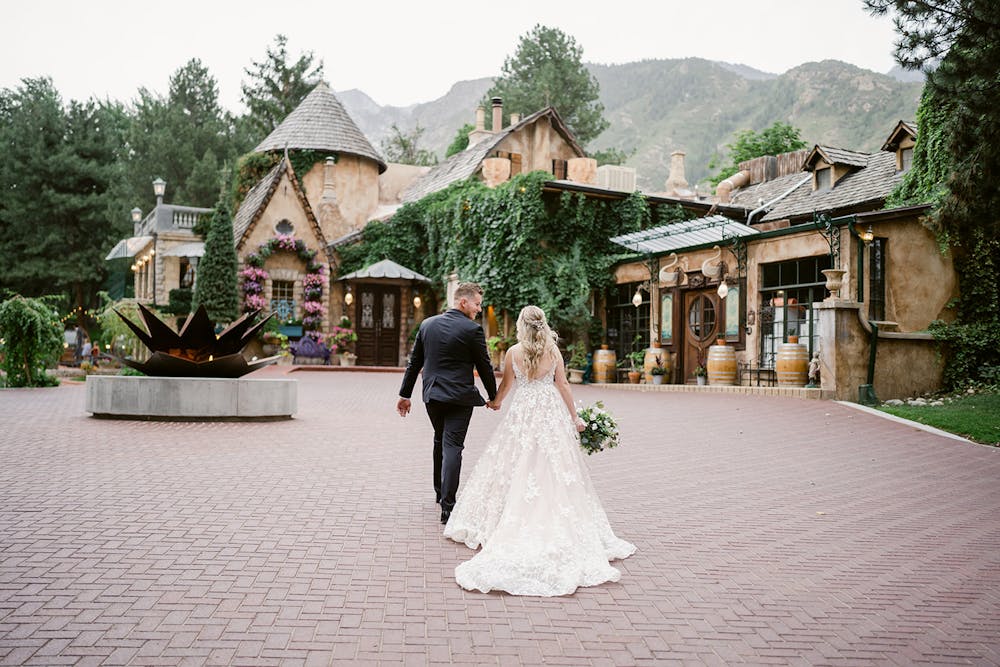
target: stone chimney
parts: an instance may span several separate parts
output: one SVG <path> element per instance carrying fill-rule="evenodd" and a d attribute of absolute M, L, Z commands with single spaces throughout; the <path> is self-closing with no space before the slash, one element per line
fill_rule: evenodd
<path fill-rule="evenodd" d="M 685 169 L 684 164 L 685 152 L 677 150 L 671 153 L 671 160 L 669 176 L 664 185 L 664 190 L 667 195 L 676 195 L 681 194 L 688 190 L 689 185 L 685 177 Z"/>
<path fill-rule="evenodd" d="M 499 97 L 493 97 L 491 101 L 492 103 L 492 131 L 494 134 L 499 133 L 502 129 L 502 99 Z"/>
<path fill-rule="evenodd" d="M 478 143 L 488 136 L 492 136 L 491 132 L 485 130 L 485 109 L 480 105 L 476 110 L 475 119 L 476 117 L 475 129 L 469 133 L 469 147 L 470 147 Z"/>
<path fill-rule="evenodd" d="M 333 239 L 338 238 L 350 232 L 350 226 L 344 218 L 340 210 L 335 188 L 335 161 L 333 157 L 327 157 L 324 166 L 324 183 L 321 197 L 319 203 L 319 220 L 322 231 L 327 238 Z"/>
<path fill-rule="evenodd" d="M 511 113 L 510 116 L 510 125 L 513 126 L 519 123 L 521 119 L 519 113 Z"/>

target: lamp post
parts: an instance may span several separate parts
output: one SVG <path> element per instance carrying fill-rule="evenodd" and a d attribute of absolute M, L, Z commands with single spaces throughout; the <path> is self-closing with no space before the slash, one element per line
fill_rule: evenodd
<path fill-rule="evenodd" d="M 157 199 L 157 207 L 163 203 L 163 197 L 165 193 L 166 183 L 163 179 L 157 178 L 153 180 L 153 184 L 154 193 Z"/>
<path fill-rule="evenodd" d="M 142 210 L 135 206 L 130 212 L 131 221 L 133 222 L 133 235 L 137 236 L 140 230 L 139 226 L 142 219 Z M 136 294 L 136 282 L 139 268 L 133 256 L 133 261 L 131 269 L 134 275 L 133 278 L 133 296 Z"/>
<path fill-rule="evenodd" d="M 153 238 L 153 247 L 151 251 L 152 269 L 152 292 L 153 296 L 152 303 L 156 307 L 157 299 L 156 269 L 157 265 L 156 251 L 157 243 L 157 232 L 159 217 L 158 210 L 154 218 L 154 225 L 152 234 Z M 152 183 L 157 202 L 157 209 L 162 205 L 166 187 L 166 182 L 162 179 L 158 177 Z"/>

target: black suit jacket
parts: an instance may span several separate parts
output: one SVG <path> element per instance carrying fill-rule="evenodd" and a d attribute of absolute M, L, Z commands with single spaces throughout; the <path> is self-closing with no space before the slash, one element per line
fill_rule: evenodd
<path fill-rule="evenodd" d="M 422 398 L 424 402 L 436 401 L 460 405 L 483 406 L 485 402 L 474 382 L 473 368 L 477 370 L 490 400 L 495 399 L 497 387 L 482 327 L 456 308 L 429 318 L 421 323 L 399 393 L 401 397 L 410 398 L 418 375 L 423 368 Z"/>

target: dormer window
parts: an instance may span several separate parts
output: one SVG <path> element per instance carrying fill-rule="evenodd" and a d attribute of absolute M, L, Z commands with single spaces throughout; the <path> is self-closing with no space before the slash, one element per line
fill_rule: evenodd
<path fill-rule="evenodd" d="M 819 191 L 823 191 L 831 189 L 832 185 L 832 167 L 827 167 L 823 168 L 815 169 L 815 185 L 814 190 Z"/>
<path fill-rule="evenodd" d="M 902 172 L 908 171 L 912 165 L 913 157 L 913 146 L 908 147 L 900 150 L 899 160 L 901 169 L 899 170 Z"/>

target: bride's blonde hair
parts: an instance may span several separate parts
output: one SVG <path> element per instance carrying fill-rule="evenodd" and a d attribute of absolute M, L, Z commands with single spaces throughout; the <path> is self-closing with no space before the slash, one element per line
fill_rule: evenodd
<path fill-rule="evenodd" d="M 525 371 L 529 377 L 533 376 L 546 353 L 555 349 L 558 336 L 549 326 L 544 312 L 538 306 L 528 305 L 521 310 L 516 323 L 517 338 L 523 352 Z"/>

